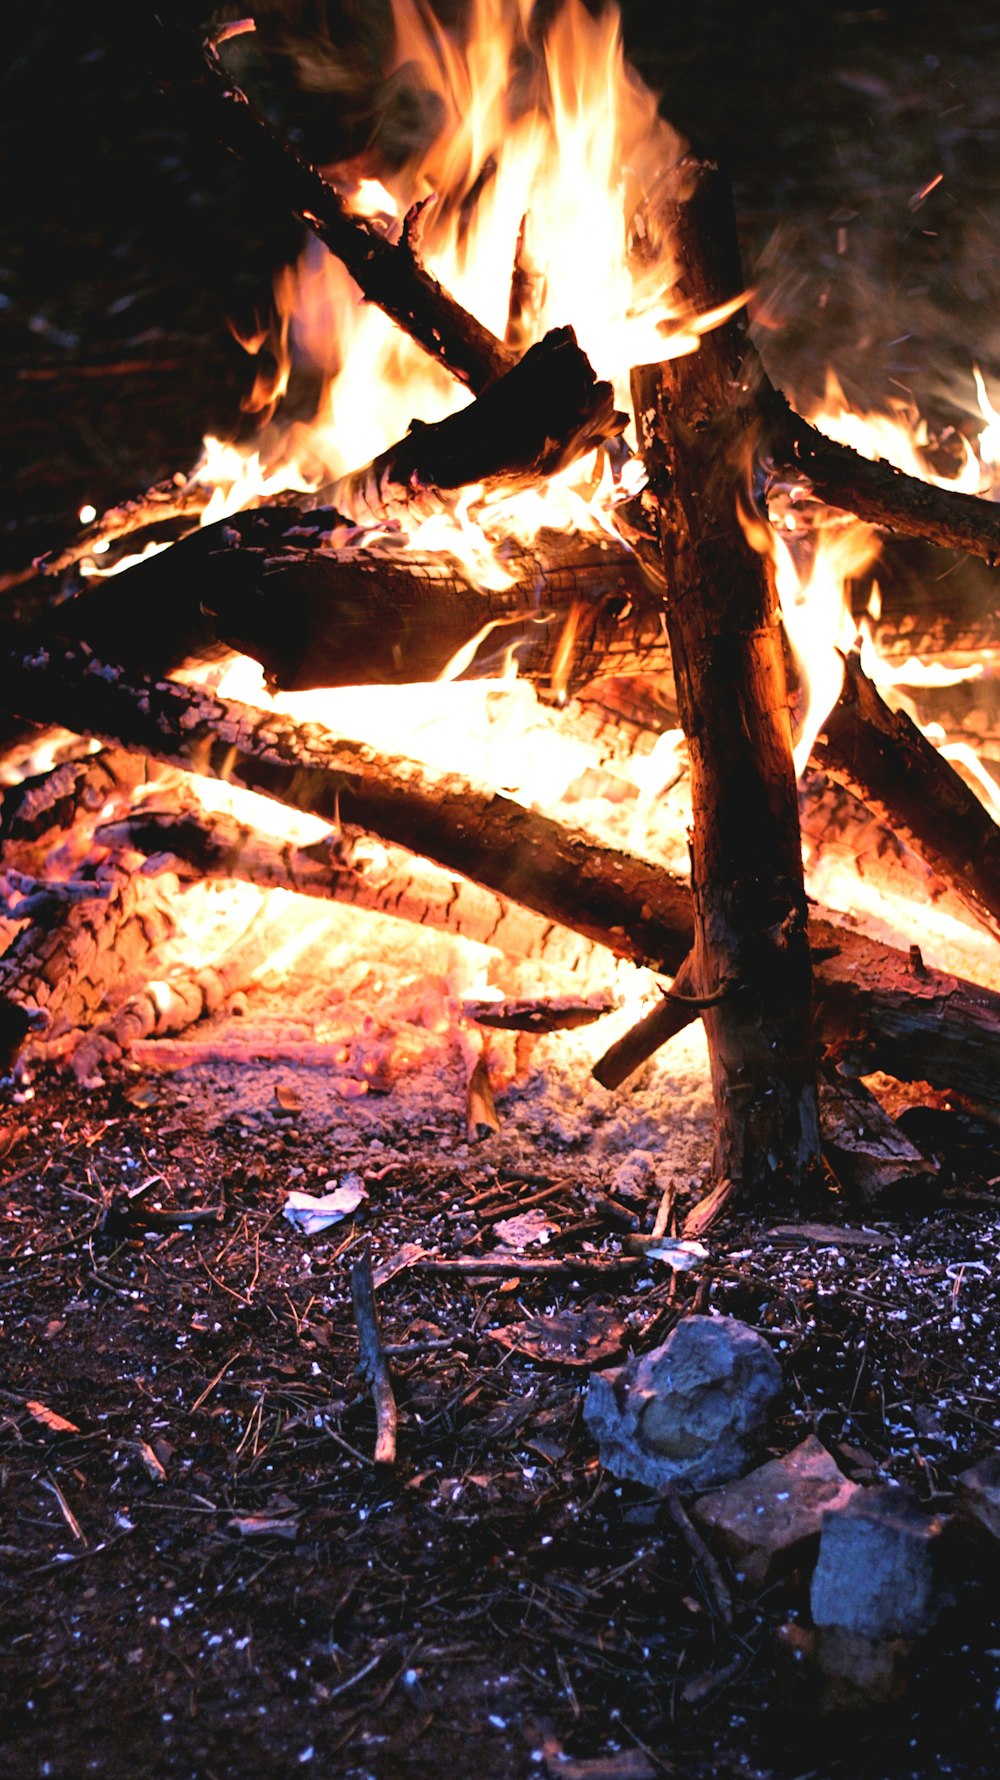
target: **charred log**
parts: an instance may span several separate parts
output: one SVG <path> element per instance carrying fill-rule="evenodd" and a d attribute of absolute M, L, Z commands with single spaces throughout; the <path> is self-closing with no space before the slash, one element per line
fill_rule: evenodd
<path fill-rule="evenodd" d="M 34 905 L 33 917 L 0 960 L 0 1063 L 7 1070 L 31 1033 L 43 1038 L 47 1046 L 66 1034 L 74 1034 L 88 1027 L 113 993 L 121 993 L 139 976 L 156 946 L 169 934 L 171 923 L 164 897 L 153 887 L 115 871 L 102 883 L 94 883 L 85 901 L 61 892 L 59 884 L 51 887 L 46 906 Z"/>
<path fill-rule="evenodd" d="M 735 319 L 704 337 L 699 353 L 633 372 L 633 399 L 669 590 L 667 619 L 681 721 L 688 739 L 694 819 L 692 861 L 698 991 L 705 996 L 727 987 L 733 991 L 705 1012 L 717 1118 L 717 1175 L 755 1188 L 777 1177 L 795 1190 L 818 1162 L 819 1134 L 811 1030 L 810 961 L 782 642 L 774 588 L 737 521 L 737 493 L 753 450 L 753 413 L 742 398 L 746 323 Z M 733 217 L 718 175 L 704 165 L 690 165 L 691 195 L 675 203 L 670 214 L 688 300 L 697 312 L 726 302 L 743 288 Z"/>
<path fill-rule="evenodd" d="M 959 894 L 973 913 L 996 933 L 1000 927 L 1000 828 L 975 794 L 903 711 L 890 711 L 854 656 L 846 659 L 844 689 L 814 746 L 813 758 L 831 779 L 857 792 L 867 805 L 910 839 L 918 852 Z"/>
<path fill-rule="evenodd" d="M 784 396 L 762 379 L 759 398 L 767 429 L 767 453 L 781 476 L 804 477 L 817 497 L 829 506 L 851 512 L 863 520 L 905 536 L 922 538 L 941 547 L 962 551 L 981 558 L 992 568 L 1000 562 L 1000 506 L 987 499 L 938 487 L 903 473 L 884 461 L 866 459 L 847 446 L 831 440 L 793 411 Z"/>
<path fill-rule="evenodd" d="M 365 218 L 354 216 L 319 172 L 275 132 L 228 73 L 213 44 L 200 45 L 191 30 L 164 17 L 150 26 L 149 50 L 161 88 L 178 99 L 187 119 L 197 122 L 238 161 L 261 202 L 287 210 L 312 231 L 345 266 L 367 300 L 376 304 L 458 380 L 478 393 L 511 366 L 516 355 L 455 301 L 418 261 L 411 229 L 396 244 Z"/>

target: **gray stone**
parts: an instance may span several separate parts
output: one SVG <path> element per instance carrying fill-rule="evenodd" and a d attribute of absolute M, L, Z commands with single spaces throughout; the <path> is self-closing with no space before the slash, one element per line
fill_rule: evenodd
<path fill-rule="evenodd" d="M 1000 1543 L 1000 1453 L 992 1453 L 959 1476 L 958 1483 L 960 1505 L 964 1515 Z"/>
<path fill-rule="evenodd" d="M 615 1475 L 661 1489 L 673 1484 L 705 1489 L 731 1480 L 747 1469 L 763 1439 L 771 1412 L 782 1389 L 781 1370 L 764 1338 L 736 1319 L 693 1316 L 682 1319 L 662 1346 L 611 1371 L 592 1374 L 584 1406 L 584 1418 L 598 1441 L 602 1464 Z"/>
<path fill-rule="evenodd" d="M 768 1463 L 741 1479 L 700 1498 L 690 1511 L 709 1535 L 722 1545 L 747 1583 L 762 1587 L 777 1573 L 810 1559 L 819 1539 L 824 1512 L 845 1506 L 859 1487 L 845 1478 L 818 1438 L 810 1436 L 785 1457 Z"/>
<path fill-rule="evenodd" d="M 934 1625 L 942 1604 L 936 1573 L 936 1547 L 945 1523 L 944 1517 L 926 1514 L 898 1489 L 878 1486 L 857 1491 L 843 1507 L 827 1513 L 823 1521 L 818 1562 L 812 1581 L 811 1608 L 814 1625 L 843 1627 L 873 1640 L 919 1637 Z"/>

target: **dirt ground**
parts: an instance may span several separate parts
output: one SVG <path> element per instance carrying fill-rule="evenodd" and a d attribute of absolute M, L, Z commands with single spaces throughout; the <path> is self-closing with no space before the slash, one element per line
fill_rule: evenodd
<path fill-rule="evenodd" d="M 648 1494 L 605 1477 L 578 1412 L 585 1367 L 522 1351 L 531 1316 L 586 1309 L 614 1352 L 654 1345 L 694 1297 L 767 1333 L 786 1371 L 787 1403 L 771 1440 L 776 1453 L 815 1429 L 851 1475 L 895 1477 L 946 1509 L 961 1469 L 995 1445 L 1000 1417 L 993 1254 L 1000 1237 L 997 1134 L 934 1097 L 911 1094 L 906 1117 L 946 1164 L 937 1203 L 869 1223 L 882 1244 L 798 1243 L 768 1234 L 785 1214 L 761 1208 L 713 1234 L 711 1263 L 695 1275 L 616 1271 L 629 1218 L 648 1229 L 667 1175 L 690 1188 L 706 1167 L 709 1136 L 698 1092 L 645 1086 L 611 1137 L 558 1064 L 554 1039 L 544 1107 L 538 1080 L 510 1093 L 499 1139 L 466 1146 L 456 1057 L 429 1064 L 421 1095 L 333 1096 L 325 1074 L 278 1060 L 120 1071 L 90 1092 L 53 1073 L 4 1089 L 0 1241 L 0 1773 L 14 1777 L 149 1774 L 225 1780 L 250 1768 L 394 1780 L 466 1765 L 494 1777 L 575 1773 L 569 1760 L 603 1758 L 609 1780 L 672 1772 L 698 1780 L 912 1780 L 993 1775 L 1000 1650 L 995 1571 L 975 1549 L 955 1548 L 956 1605 L 919 1659 L 907 1701 L 890 1713 L 818 1719 L 812 1682 L 779 1633 L 806 1605 L 800 1581 L 739 1600 L 731 1632 L 716 1620 L 687 1545 Z M 299 243 L 284 219 L 261 217 L 224 158 L 195 143 L 134 61 L 116 10 L 41 4 L 11 20 L 0 134 L 6 165 L 0 256 L 0 334 L 10 375 L 0 425 L 0 568 L 17 570 L 67 531 L 81 501 L 103 505 L 195 461 L 204 430 L 235 436 L 249 366 L 225 327 L 264 300 L 272 267 Z M 941 421 L 962 418 L 973 359 L 1000 376 L 996 90 L 1000 29 L 971 4 L 844 10 L 715 3 L 664 30 L 659 6 L 631 6 L 627 24 L 640 64 L 669 91 L 677 123 L 721 147 L 735 170 L 747 258 L 783 327 L 762 337 L 773 366 L 804 388 L 834 361 L 855 393 L 915 388 Z M 551 1188 L 547 1253 L 581 1259 L 564 1277 L 476 1280 L 401 1268 L 379 1291 L 401 1410 L 399 1467 L 385 1478 L 372 1467 L 373 1406 L 358 1380 L 347 1268 L 366 1234 L 386 1264 L 409 1242 L 451 1260 L 492 1252 L 496 1211 Z M 307 1240 L 282 1218 L 286 1190 L 359 1175 L 367 1195 L 356 1218 Z M 838 1201 L 810 1214 L 859 1226 Z M 910 202 L 939 170 L 947 177 L 925 202 Z M 620 1201 L 618 1228 L 594 1196 Z"/>

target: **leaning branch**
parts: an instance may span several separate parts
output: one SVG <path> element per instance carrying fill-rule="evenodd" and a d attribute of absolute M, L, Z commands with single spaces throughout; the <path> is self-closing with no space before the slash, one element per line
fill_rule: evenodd
<path fill-rule="evenodd" d="M 353 215 L 317 170 L 274 131 L 229 74 L 212 44 L 200 46 L 186 28 L 157 20 L 153 37 L 156 73 L 162 89 L 178 96 L 187 117 L 195 119 L 238 160 L 260 200 L 284 207 L 311 230 L 344 265 L 368 301 L 377 305 L 451 374 L 478 394 L 511 366 L 518 357 L 458 303 L 419 262 L 408 232 L 395 244 L 367 220 Z"/>

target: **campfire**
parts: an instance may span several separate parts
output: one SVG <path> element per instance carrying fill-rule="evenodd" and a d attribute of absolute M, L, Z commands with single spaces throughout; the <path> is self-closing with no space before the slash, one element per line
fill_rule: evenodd
<path fill-rule="evenodd" d="M 241 1045 L 221 1014 L 316 944 L 318 902 L 348 905 L 364 959 L 390 916 L 467 941 L 460 973 L 395 1040 L 344 1025 L 309 1041 L 347 1097 L 390 1088 L 415 1059 L 458 1047 L 467 1065 L 470 1133 L 497 1128 L 496 1089 L 531 1068 L 539 1035 L 586 1026 L 595 1077 L 612 1092 L 695 1020 L 704 1022 L 717 1120 L 714 1189 L 687 1226 L 697 1235 L 739 1186 L 800 1192 L 827 1167 L 860 1202 L 925 1181 L 935 1167 L 894 1124 L 865 1080 L 878 1072 L 1000 1108 L 995 1061 L 1000 1022 L 1000 788 L 949 714 L 992 667 L 991 641 L 941 605 L 930 622 L 878 588 L 880 529 L 998 560 L 1000 423 L 979 370 L 972 370 L 982 426 L 936 441 L 911 408 L 861 415 L 832 382 L 823 411 L 803 417 L 770 382 L 755 351 L 731 205 L 721 171 L 678 139 L 622 56 L 617 14 L 566 0 L 542 33 L 525 1 L 477 0 L 461 39 L 410 0 L 395 0 L 394 96 L 421 115 L 415 142 L 317 172 L 262 118 L 240 85 L 253 21 L 233 23 L 202 49 L 170 26 L 154 42 L 159 76 L 234 154 L 259 191 L 306 223 L 311 243 L 254 337 L 253 445 L 208 440 L 198 466 L 104 514 L 83 510 L 79 533 L 40 565 L 53 592 L 27 634 L 8 637 L 3 698 L 25 729 L 3 761 L 4 928 L 0 1030 L 7 1068 L 64 1056 L 85 1083 L 121 1057 L 149 1061 L 210 1014 L 215 1045 Z"/>

